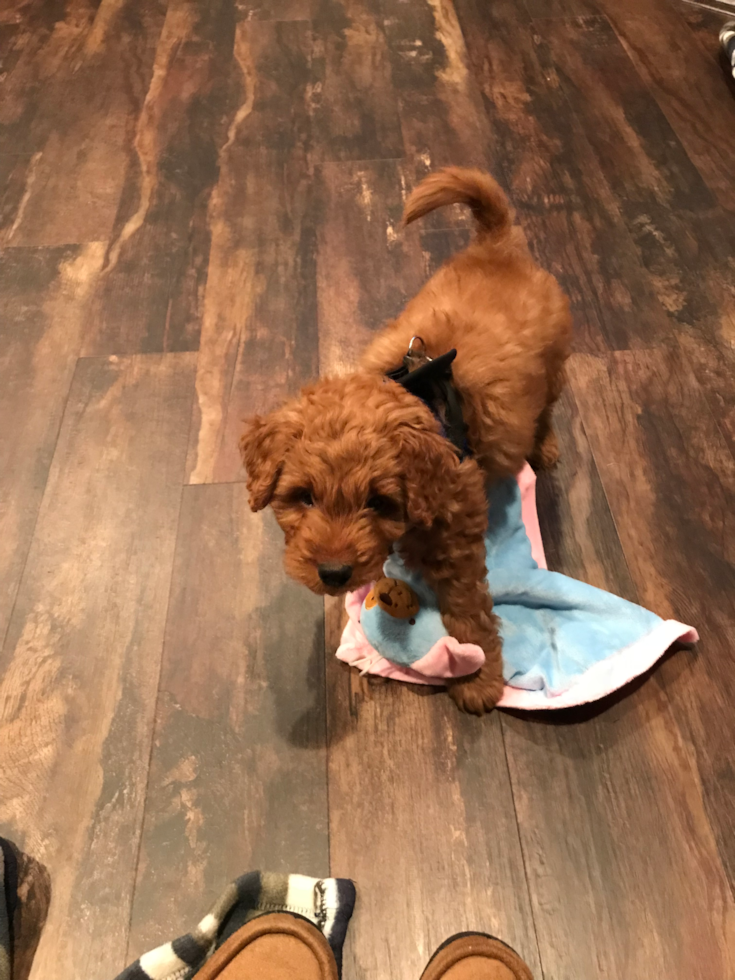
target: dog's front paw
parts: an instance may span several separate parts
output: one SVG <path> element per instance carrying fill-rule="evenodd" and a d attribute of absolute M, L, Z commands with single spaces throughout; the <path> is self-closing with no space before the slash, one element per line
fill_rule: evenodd
<path fill-rule="evenodd" d="M 491 711 L 503 695 L 504 681 L 502 675 L 488 669 L 486 664 L 479 672 L 466 678 L 462 678 L 452 681 L 448 687 L 448 693 L 460 710 L 479 716 Z"/>

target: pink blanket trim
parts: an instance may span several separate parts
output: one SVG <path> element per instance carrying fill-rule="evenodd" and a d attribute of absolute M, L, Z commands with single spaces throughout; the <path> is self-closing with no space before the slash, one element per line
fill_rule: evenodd
<path fill-rule="evenodd" d="M 610 657 L 593 665 L 570 688 L 550 694 L 543 691 L 531 691 L 506 685 L 498 707 L 529 710 L 559 709 L 592 702 L 612 693 L 651 668 L 674 642 L 695 643 L 699 638 L 696 630 L 674 620 L 660 622 L 649 634 Z M 479 668 L 485 660 L 481 648 L 471 644 L 461 644 L 452 637 L 445 637 L 436 643 L 428 653 L 410 668 L 397 665 L 383 658 L 368 642 L 360 625 L 360 610 L 371 586 L 367 585 L 346 596 L 346 610 L 349 617 L 336 654 L 337 658 L 364 672 L 415 684 L 443 686 L 448 678 L 465 675 Z M 539 567 L 547 568 L 538 519 L 535 496 L 536 476 L 527 463 L 518 477 L 522 504 L 522 517 L 531 545 L 532 554 Z"/>

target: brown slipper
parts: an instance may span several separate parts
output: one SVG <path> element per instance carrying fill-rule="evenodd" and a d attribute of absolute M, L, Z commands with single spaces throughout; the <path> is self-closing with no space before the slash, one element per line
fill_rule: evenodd
<path fill-rule="evenodd" d="M 421 980 L 533 980 L 530 970 L 513 949 L 494 937 L 479 933 L 463 933 L 452 937 L 439 947 L 422 975 Z"/>
<path fill-rule="evenodd" d="M 338 980 L 338 969 L 333 953 L 324 935 L 306 918 L 286 913 L 270 913 L 257 917 L 235 932 L 214 954 L 196 974 L 195 980 L 298 980 Z"/>

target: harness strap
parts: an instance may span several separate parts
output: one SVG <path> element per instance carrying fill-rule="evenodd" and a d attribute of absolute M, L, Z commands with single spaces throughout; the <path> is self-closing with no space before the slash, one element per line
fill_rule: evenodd
<path fill-rule="evenodd" d="M 424 402 L 440 423 L 445 437 L 454 445 L 462 460 L 471 454 L 467 440 L 467 429 L 464 419 L 460 396 L 452 380 L 452 363 L 458 354 L 455 348 L 433 359 L 413 352 L 413 339 L 408 353 L 404 356 L 402 365 L 386 373 L 386 377 L 398 383 Z"/>

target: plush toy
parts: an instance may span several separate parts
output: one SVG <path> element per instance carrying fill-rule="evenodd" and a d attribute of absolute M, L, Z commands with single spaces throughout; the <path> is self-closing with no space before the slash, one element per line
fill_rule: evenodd
<path fill-rule="evenodd" d="M 397 579 L 389 578 L 379 579 L 365 598 L 365 609 L 369 610 L 378 605 L 382 610 L 395 619 L 408 620 L 411 626 L 415 625 L 415 617 L 419 610 L 420 606 L 418 598 L 409 585 Z"/>
<path fill-rule="evenodd" d="M 535 504 L 535 476 L 528 465 L 518 477 L 495 485 L 489 493 L 489 522 L 486 537 L 486 560 L 489 587 L 500 622 L 506 690 L 499 705 L 517 708 L 559 708 L 587 702 L 604 696 L 647 670 L 676 641 L 693 642 L 698 638 L 695 629 L 673 620 L 664 621 L 640 606 L 546 568 Z M 415 683 L 444 684 L 447 679 L 470 675 L 484 663 L 484 652 L 477 645 L 460 643 L 446 633 L 435 594 L 420 575 L 405 567 L 398 554 L 391 555 L 384 565 L 384 578 L 347 596 L 346 605 L 349 616 L 337 657 L 367 672 Z"/>

